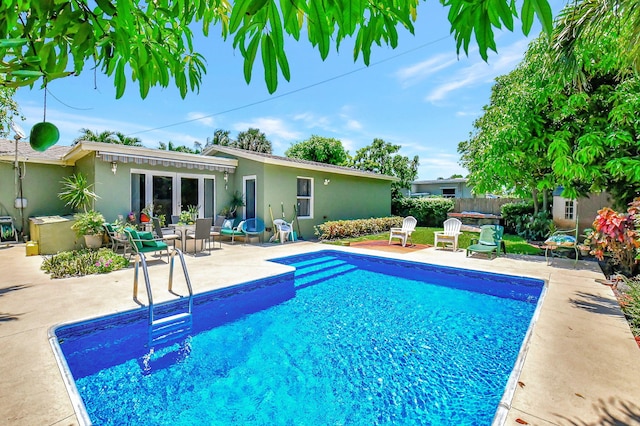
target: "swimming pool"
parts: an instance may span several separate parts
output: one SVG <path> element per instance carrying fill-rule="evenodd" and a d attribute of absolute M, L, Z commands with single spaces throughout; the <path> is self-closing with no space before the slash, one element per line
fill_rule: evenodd
<path fill-rule="evenodd" d="M 138 310 L 54 328 L 51 341 L 62 365 L 69 368 L 66 377 L 81 421 L 107 424 L 490 424 L 499 406 L 508 404 L 510 397 L 504 390 L 514 386 L 513 366 L 521 362 L 520 349 L 526 346 L 529 326 L 544 292 L 544 283 L 539 280 L 486 273 L 331 251 L 320 252 L 272 260 L 297 267 L 294 272 L 196 296 L 188 334 L 150 350 L 146 310 Z M 183 308 L 177 303 L 159 306 L 167 314 Z"/>

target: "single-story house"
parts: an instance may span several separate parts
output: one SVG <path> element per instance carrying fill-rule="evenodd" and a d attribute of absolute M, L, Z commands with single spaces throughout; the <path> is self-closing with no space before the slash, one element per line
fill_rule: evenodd
<path fill-rule="evenodd" d="M 423 196 L 438 196 L 446 198 L 475 198 L 469 186 L 467 184 L 469 179 L 463 178 L 454 178 L 452 179 L 420 180 L 412 182 L 411 187 L 411 192 L 410 196 L 418 197 Z"/>
<path fill-rule="evenodd" d="M 64 216 L 74 213 L 57 196 L 63 189 L 62 179 L 81 171 L 93 185 L 98 198 L 94 208 L 103 214 L 107 221 L 112 221 L 133 211 L 137 216 L 146 205 L 153 203 L 155 212 L 169 218 L 194 205 L 200 217 L 214 217 L 227 205 L 236 191 L 242 193 L 245 203 L 236 220 L 257 217 L 263 219 L 267 227 L 271 227 L 271 211 L 274 219 L 285 217 L 288 222 L 295 218 L 294 205 L 298 211 L 299 233 L 308 239 L 314 236 L 314 226 L 329 220 L 377 217 L 391 215 L 391 183 L 396 178 L 354 169 L 216 146 L 208 148 L 203 155 L 113 144 L 84 141 L 72 146 L 54 146 L 43 152 L 34 151 L 26 141 L 0 140 L 0 216 L 12 216 L 17 229 L 29 234 L 30 218 L 45 216 Z"/>

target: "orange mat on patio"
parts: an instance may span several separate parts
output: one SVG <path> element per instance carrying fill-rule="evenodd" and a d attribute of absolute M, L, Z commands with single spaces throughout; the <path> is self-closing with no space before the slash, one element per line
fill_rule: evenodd
<path fill-rule="evenodd" d="M 393 242 L 389 245 L 387 240 L 368 240 L 370 241 L 351 242 L 350 246 L 353 247 L 377 250 L 391 252 L 403 253 L 407 253 L 425 249 L 431 247 L 430 245 L 418 244 L 411 245 L 407 244 L 405 248 L 398 242 Z"/>

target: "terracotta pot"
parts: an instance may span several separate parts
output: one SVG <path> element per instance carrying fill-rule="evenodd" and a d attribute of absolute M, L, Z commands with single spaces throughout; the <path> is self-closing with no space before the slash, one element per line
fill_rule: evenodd
<path fill-rule="evenodd" d="M 140 216 L 140 221 L 143 222 L 149 222 L 150 220 L 150 219 L 145 213 L 141 213 Z"/>

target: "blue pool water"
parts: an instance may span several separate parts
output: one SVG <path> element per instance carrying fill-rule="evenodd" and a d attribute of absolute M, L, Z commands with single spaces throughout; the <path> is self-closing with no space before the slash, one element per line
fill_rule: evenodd
<path fill-rule="evenodd" d="M 179 339 L 149 348 L 148 311 L 140 310 L 57 328 L 55 335 L 91 421 L 95 424 L 176 425 L 380 425 L 399 424 L 490 425 L 541 295 L 543 281 L 328 251 L 273 260 L 296 267 L 296 272 L 196 296 L 191 329 Z M 173 304 L 159 308 L 167 313 L 184 308 Z"/>

